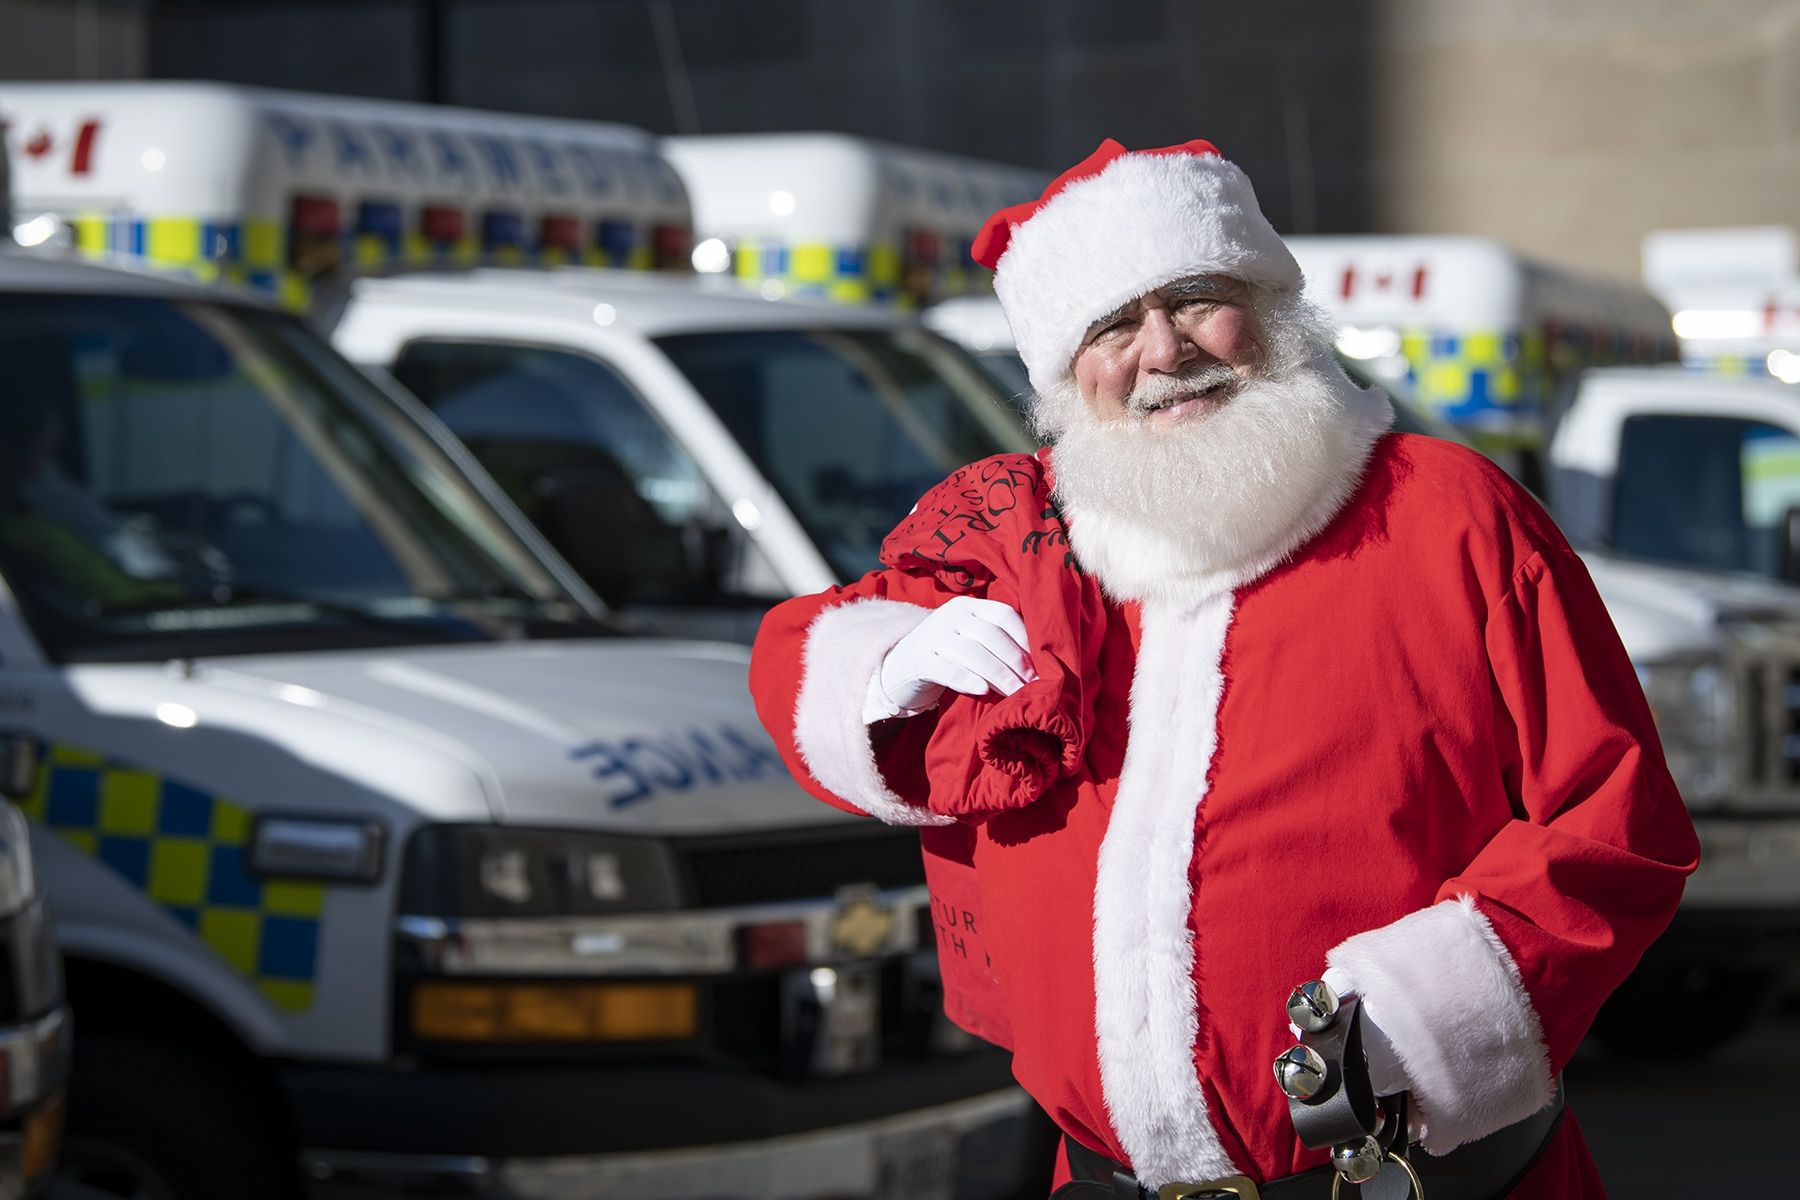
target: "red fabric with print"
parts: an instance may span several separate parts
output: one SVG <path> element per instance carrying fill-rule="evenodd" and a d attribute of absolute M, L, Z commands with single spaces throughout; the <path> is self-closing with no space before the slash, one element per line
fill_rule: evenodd
<path fill-rule="evenodd" d="M 931 811 L 976 820 L 1035 802 L 1053 781 L 1074 774 L 1083 760 L 1098 685 L 1094 670 L 1108 613 L 1098 585 L 1078 571 L 1040 457 L 1002 454 L 964 467 L 926 494 L 881 546 L 881 562 L 899 573 L 933 581 L 947 594 L 967 594 L 1006 603 L 1020 613 L 1031 638 L 1030 653 L 1037 678 L 1010 696 L 952 697 L 933 731 L 927 751 Z"/>

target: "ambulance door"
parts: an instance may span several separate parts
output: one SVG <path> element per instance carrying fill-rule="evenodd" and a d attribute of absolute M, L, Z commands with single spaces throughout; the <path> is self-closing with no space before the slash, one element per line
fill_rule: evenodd
<path fill-rule="evenodd" d="M 749 642 L 765 609 L 789 594 L 769 560 L 707 477 L 697 458 L 618 369 L 597 357 L 564 345 L 455 337 L 413 339 L 402 347 L 390 371 L 451 429 L 541 532 L 611 607 L 647 622 L 652 632 Z"/>

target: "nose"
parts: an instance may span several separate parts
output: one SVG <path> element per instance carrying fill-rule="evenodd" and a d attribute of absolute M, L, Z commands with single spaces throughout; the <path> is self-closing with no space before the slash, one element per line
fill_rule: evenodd
<path fill-rule="evenodd" d="M 1141 319 L 1139 367 L 1141 372 L 1152 374 L 1170 374 L 1178 372 L 1196 359 L 1202 352 L 1185 330 L 1173 320 L 1166 309 L 1154 308 L 1146 311 Z"/>

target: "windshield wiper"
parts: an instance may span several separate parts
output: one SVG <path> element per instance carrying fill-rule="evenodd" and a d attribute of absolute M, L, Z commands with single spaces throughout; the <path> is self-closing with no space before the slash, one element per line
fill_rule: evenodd
<path fill-rule="evenodd" d="M 436 640 L 441 634 L 441 627 L 421 625 L 412 619 L 378 612 L 363 606 L 256 586 L 220 585 L 214 598 L 189 597 L 177 602 L 147 602 L 103 606 L 103 615 L 115 616 L 159 612 L 202 612 L 210 610 L 257 606 L 302 608 L 362 628 L 376 629 L 401 635 L 413 640 Z"/>

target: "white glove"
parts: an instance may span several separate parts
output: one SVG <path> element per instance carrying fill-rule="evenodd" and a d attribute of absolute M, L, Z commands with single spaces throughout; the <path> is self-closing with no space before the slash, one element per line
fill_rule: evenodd
<path fill-rule="evenodd" d="M 1014 608 L 1000 602 L 959 595 L 933 611 L 891 649 L 869 682 L 864 713 L 865 724 L 898 716 L 912 716 L 935 707 L 947 689 L 975 696 L 993 691 L 1008 696 L 1036 678 L 1026 646 L 1029 640 L 1022 618 Z"/>
<path fill-rule="evenodd" d="M 1377 1095 L 1389 1095 L 1410 1090 L 1411 1084 L 1401 1064 L 1399 1056 L 1390 1037 L 1380 1024 L 1366 997 L 1362 999 L 1362 1041 L 1372 1086 Z M 1321 979 L 1342 997 L 1355 991 L 1337 968 L 1328 968 Z M 1295 1037 L 1299 1038 L 1299 1030 L 1295 1027 Z"/>

